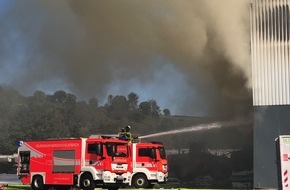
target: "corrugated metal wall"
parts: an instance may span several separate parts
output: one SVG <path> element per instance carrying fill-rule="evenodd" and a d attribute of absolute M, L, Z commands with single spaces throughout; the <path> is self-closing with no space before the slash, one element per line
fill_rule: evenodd
<path fill-rule="evenodd" d="M 290 0 L 251 0 L 251 44 L 253 91 L 253 103 L 255 106 L 266 105 L 290 105 L 290 84 L 289 65 L 290 51 L 289 47 L 290 21 L 289 6 Z"/>

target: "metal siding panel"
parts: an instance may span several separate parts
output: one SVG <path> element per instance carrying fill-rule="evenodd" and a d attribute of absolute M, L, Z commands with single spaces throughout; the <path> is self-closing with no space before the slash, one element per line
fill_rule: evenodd
<path fill-rule="evenodd" d="M 266 104 L 271 104 L 272 102 L 272 97 L 271 88 L 272 90 L 271 80 L 272 76 L 271 75 L 271 66 L 269 48 L 270 48 L 269 39 L 269 16 L 268 1 L 265 1 L 264 6 L 264 20 L 265 30 L 263 31 L 265 36 L 264 41 L 265 47 L 264 45 L 265 56 L 266 74 L 266 82 L 267 96 L 266 100 L 267 98 Z"/>
<path fill-rule="evenodd" d="M 257 65 L 257 54 L 256 56 L 257 48 L 257 41 L 256 43 L 257 36 L 256 31 L 255 33 L 257 27 L 256 26 L 256 1 L 253 1 L 252 4 L 252 9 L 251 7 L 252 15 L 251 23 L 252 25 L 251 36 L 253 36 L 251 45 L 252 43 L 252 49 L 251 56 L 253 61 L 252 62 L 252 71 L 253 79 L 252 77 L 253 83 L 252 81 L 253 86 L 253 90 L 252 88 L 253 94 L 253 102 L 254 106 L 255 104 L 258 100 L 258 94 L 257 90 L 258 82 Z"/>
<path fill-rule="evenodd" d="M 256 19 L 257 19 L 256 12 L 256 3 L 254 0 L 252 3 L 252 9 L 251 7 L 252 14 L 251 12 L 252 18 L 252 23 L 251 21 L 252 27 L 251 33 L 252 39 L 252 63 L 257 63 L 257 54 L 256 56 L 257 48 L 257 33 L 253 31 L 255 31 L 257 30 Z M 258 79 L 257 64 L 252 64 L 252 68 L 253 82 L 252 81 L 253 87 L 253 104 L 258 101 L 258 91 L 257 93 Z"/>
<path fill-rule="evenodd" d="M 262 55 L 263 60 L 262 62 L 264 73 L 263 71 L 264 76 L 263 81 L 265 90 L 264 97 L 264 104 L 269 104 L 269 90 L 268 75 L 268 63 L 266 50 L 267 48 L 267 34 L 266 23 L 268 22 L 264 22 L 267 20 L 266 13 L 265 5 L 265 1 L 264 1 L 261 7 L 262 13 L 262 47 L 263 57 Z"/>
<path fill-rule="evenodd" d="M 267 102 L 268 96 L 267 98 L 268 93 L 267 76 L 267 70 L 266 55 L 264 51 L 265 49 L 265 40 L 264 42 L 265 32 L 264 28 L 265 22 L 265 16 L 263 8 L 264 6 L 264 0 L 262 4 L 260 7 L 260 13 L 261 17 L 260 21 L 261 27 L 260 26 L 261 38 L 260 37 L 261 44 L 261 60 L 260 64 L 262 68 L 262 77 L 263 89 L 265 90 L 262 90 L 263 94 L 262 95 L 263 98 L 262 99 L 263 101 L 262 102 L 263 104 L 267 104 L 268 100 Z"/>
<path fill-rule="evenodd" d="M 278 96 L 277 92 L 276 88 L 277 89 L 275 71 L 275 55 L 274 57 L 275 49 L 275 26 L 274 28 L 275 23 L 274 10 L 274 5 L 273 1 L 271 1 L 270 10 L 272 11 L 271 14 L 271 21 L 272 25 L 270 26 L 272 31 L 271 36 L 270 44 L 271 48 L 270 56 L 271 56 L 272 67 L 272 71 L 271 76 L 272 74 L 272 80 L 273 94 L 273 99 L 272 103 L 273 105 Z"/>
<path fill-rule="evenodd" d="M 263 72 L 261 63 L 262 55 L 263 55 L 261 49 L 261 24 L 262 26 L 261 19 L 260 4 L 258 4 L 257 7 L 257 11 L 258 15 L 257 19 L 258 23 L 257 29 L 258 33 L 257 37 L 258 53 L 257 51 L 258 59 L 258 63 L 257 61 L 258 69 L 257 71 L 259 75 L 258 81 L 259 79 L 258 83 L 259 93 L 259 99 L 258 101 L 260 105 L 261 105 L 265 104 L 263 103 L 264 97 L 263 98 L 264 93 L 263 92 L 264 88 L 263 79 Z"/>
<path fill-rule="evenodd" d="M 253 0 L 251 6 L 251 49 L 252 57 L 253 101 L 253 105 L 281 105 L 290 104 L 289 63 L 289 8 L 289 0 Z"/>
<path fill-rule="evenodd" d="M 267 0 L 266 0 L 263 7 L 264 11 L 264 21 L 266 20 L 266 22 L 264 22 L 264 36 L 265 36 L 264 41 L 265 62 L 266 72 L 265 79 L 266 77 L 266 83 L 267 95 L 266 102 L 267 104 L 271 104 L 272 99 L 271 96 L 271 85 L 270 78 L 271 80 L 270 66 L 271 66 L 269 58 L 269 22 L 269 18 L 268 16 L 269 12 L 267 8 L 268 2 Z"/>
<path fill-rule="evenodd" d="M 273 16 L 274 21 L 273 25 L 274 31 L 273 46 L 274 52 L 273 57 L 274 55 L 274 67 L 275 85 L 275 89 L 276 98 L 274 104 L 279 98 L 279 78 L 277 72 L 278 74 L 278 67 L 277 50 L 277 21 L 276 17 L 277 13 L 277 8 L 276 1 L 274 1 L 273 4 Z"/>

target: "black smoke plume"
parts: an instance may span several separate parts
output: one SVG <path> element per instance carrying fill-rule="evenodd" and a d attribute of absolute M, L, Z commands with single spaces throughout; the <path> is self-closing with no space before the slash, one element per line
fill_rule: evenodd
<path fill-rule="evenodd" d="M 168 108 L 172 103 L 177 114 L 192 114 L 223 115 L 244 113 L 248 111 L 250 92 L 249 25 L 248 0 L 221 0 L 217 1 L 207 0 L 148 0 L 144 1 L 124 0 L 87 1 L 65 0 L 28 0 L 22 1 L 10 0 L 2 2 L 0 37 L 1 35 L 0 52 L 1 57 L 0 68 L 0 82 L 8 84 L 25 93 L 32 93 L 37 89 L 45 91 L 63 89 L 68 90 L 82 98 L 97 97 L 105 99 L 114 85 L 120 89 L 119 93 L 128 94 L 132 86 L 145 86 L 153 83 L 156 90 L 149 98 L 167 99 Z M 166 75 L 172 71 L 179 74 L 172 77 L 182 75 L 182 81 Z M 158 86 L 166 86 L 170 89 L 168 95 L 158 90 Z"/>

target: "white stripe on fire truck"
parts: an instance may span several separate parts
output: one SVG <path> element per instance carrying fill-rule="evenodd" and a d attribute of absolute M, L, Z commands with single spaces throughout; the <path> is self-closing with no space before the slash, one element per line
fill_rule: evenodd
<path fill-rule="evenodd" d="M 39 151 L 32 147 L 27 143 L 24 142 L 24 143 L 21 148 L 23 147 L 24 151 L 26 147 L 29 151 L 31 151 L 31 157 L 43 157 L 45 154 Z"/>

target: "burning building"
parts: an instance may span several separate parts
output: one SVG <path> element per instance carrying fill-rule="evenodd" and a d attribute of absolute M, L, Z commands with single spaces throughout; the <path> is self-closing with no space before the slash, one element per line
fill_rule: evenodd
<path fill-rule="evenodd" d="M 290 70 L 290 46 L 289 41 L 290 29 L 289 0 L 251 0 L 251 38 L 252 72 L 253 99 L 254 111 L 254 187 L 278 187 L 277 177 L 275 143 L 275 138 L 279 135 L 290 134 Z"/>

